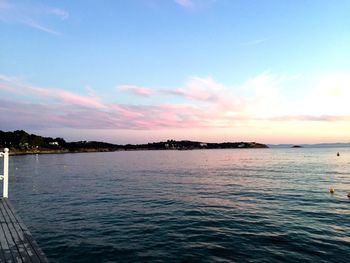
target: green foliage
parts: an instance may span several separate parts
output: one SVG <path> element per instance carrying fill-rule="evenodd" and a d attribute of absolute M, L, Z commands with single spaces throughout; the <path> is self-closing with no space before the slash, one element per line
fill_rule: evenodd
<path fill-rule="evenodd" d="M 241 148 L 268 148 L 264 144 L 241 142 L 211 143 L 204 143 L 193 141 L 187 141 L 185 140 L 181 141 L 169 140 L 165 142 L 156 142 L 145 144 L 141 144 L 133 145 L 135 144 L 120 145 L 112 144 L 104 142 L 90 141 L 66 142 L 63 138 L 58 138 L 44 137 L 32 134 L 29 134 L 22 130 L 17 130 L 13 132 L 6 132 L 0 131 L 0 148 L 8 147 L 9 148 L 23 150 L 50 150 L 50 149 L 74 152 L 93 151 L 105 151 L 128 150 L 163 150 L 167 149 L 174 150 L 210 149 Z"/>
<path fill-rule="evenodd" d="M 6 132 L 0 131 L 0 147 L 6 147 L 20 149 L 27 149 L 46 148 L 50 149 L 63 147 L 66 143 L 64 139 L 60 138 L 54 139 L 50 137 L 44 137 L 32 134 L 28 134 L 28 133 L 22 130 L 17 130 L 13 132 Z M 53 143 L 57 141 L 57 144 Z"/>

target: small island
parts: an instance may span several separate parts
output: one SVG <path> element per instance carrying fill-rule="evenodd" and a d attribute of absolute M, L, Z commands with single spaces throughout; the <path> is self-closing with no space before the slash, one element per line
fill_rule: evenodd
<path fill-rule="evenodd" d="M 67 142 L 62 138 L 57 138 L 45 137 L 33 134 L 29 134 L 22 130 L 17 130 L 12 132 L 8 132 L 0 131 L 0 148 L 9 148 L 11 154 L 15 155 L 26 154 L 66 153 L 93 152 L 129 151 L 132 150 L 184 150 L 207 149 L 219 149 L 264 148 L 268 148 L 268 146 L 264 144 L 252 142 L 235 142 L 213 143 L 208 143 L 185 140 L 178 141 L 174 140 L 169 140 L 162 142 L 155 142 L 144 144 L 130 144 L 122 145 L 96 141 L 87 141 Z"/>

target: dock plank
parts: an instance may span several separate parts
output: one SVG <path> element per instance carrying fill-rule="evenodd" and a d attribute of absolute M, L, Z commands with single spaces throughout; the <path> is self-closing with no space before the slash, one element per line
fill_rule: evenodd
<path fill-rule="evenodd" d="M 18 234 L 15 229 L 11 220 L 10 219 L 6 210 L 6 206 L 5 208 L 4 203 L 2 203 L 3 207 L 1 210 L 2 215 L 7 223 L 7 227 L 11 236 L 11 240 L 8 240 L 8 244 L 11 245 L 11 249 L 13 253 L 12 253 L 15 258 L 16 261 L 19 262 L 24 262 L 22 254 L 23 255 L 25 252 L 23 246 L 20 241 L 21 238 L 18 235 Z"/>
<path fill-rule="evenodd" d="M 38 259 L 38 261 L 35 261 L 35 260 L 32 262 L 40 262 L 47 263 L 49 262 L 47 258 L 43 252 L 40 248 L 37 243 L 32 236 L 30 232 L 19 216 L 17 216 L 15 210 L 9 201 L 7 201 L 6 204 L 13 215 L 17 223 L 20 227 L 22 231 L 24 234 L 25 239 L 31 247 L 32 248 L 31 252 L 35 253 L 35 254 Z M 33 257 L 32 260 L 34 259 Z"/>
<path fill-rule="evenodd" d="M 10 230 L 8 226 L 8 223 L 3 215 L 3 204 L 1 204 L 0 211 L 0 216 L 6 220 L 1 224 L 1 225 L 3 232 L 2 238 L 4 238 L 4 242 L 1 243 L 4 245 L 4 253 L 7 257 L 8 260 L 10 260 L 10 262 L 22 262 L 21 260 L 17 260 L 17 248 L 16 248 L 10 232 Z"/>
<path fill-rule="evenodd" d="M 38 245 L 25 225 L 17 214 L 7 198 L 2 198 L 4 199 L 0 199 L 0 245 L 1 250 L 0 255 L 1 262 L 10 263 L 45 263 L 49 262 L 48 260 Z"/>
<path fill-rule="evenodd" d="M 3 253 L 1 243 L 0 245 L 0 262 L 5 262 L 5 257 Z"/>
<path fill-rule="evenodd" d="M 6 205 L 5 203 L 4 206 L 4 213 L 5 219 L 6 221 L 11 222 L 7 225 L 11 226 L 12 231 L 11 232 L 16 244 L 18 251 L 19 249 L 19 254 L 21 255 L 23 262 L 32 262 L 33 252 L 32 254 L 31 248 L 28 243 L 28 242 L 25 241 L 25 236 L 24 238 L 23 232 L 20 227 L 16 222 L 16 218 L 15 217 Z"/>

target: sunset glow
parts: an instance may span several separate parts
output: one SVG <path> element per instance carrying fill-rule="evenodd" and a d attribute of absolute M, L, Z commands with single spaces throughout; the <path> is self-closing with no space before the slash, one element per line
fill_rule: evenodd
<path fill-rule="evenodd" d="M 57 2 L 57 6 L 48 6 L 46 2 L 35 1 L 25 2 L 0 0 L 0 29 L 3 36 L 0 64 L 0 130 L 22 129 L 38 134 L 63 137 L 69 140 L 103 140 L 118 143 L 133 143 L 174 139 L 187 139 L 205 141 L 255 141 L 265 143 L 297 143 L 350 142 L 350 74 L 349 55 L 350 37 L 344 26 L 350 22 L 345 11 L 349 5 L 314 1 L 306 3 L 291 1 L 254 1 L 249 4 L 245 1 L 205 0 L 190 1 L 154 0 L 132 1 L 108 1 L 103 4 L 65 1 Z"/>

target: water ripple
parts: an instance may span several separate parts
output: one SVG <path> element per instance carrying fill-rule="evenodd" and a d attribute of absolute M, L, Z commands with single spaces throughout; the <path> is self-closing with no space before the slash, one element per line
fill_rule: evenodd
<path fill-rule="evenodd" d="M 10 166 L 11 176 L 10 192 L 12 202 L 51 262 L 338 262 L 347 262 L 350 254 L 350 202 L 345 193 L 350 190 L 350 149 L 263 149 L 257 150 L 157 151 L 80 154 L 21 156 L 12 157 Z M 337 189 L 333 196 L 327 192 L 331 184 Z M 341 152 L 341 159 L 334 156 L 337 151 Z"/>

